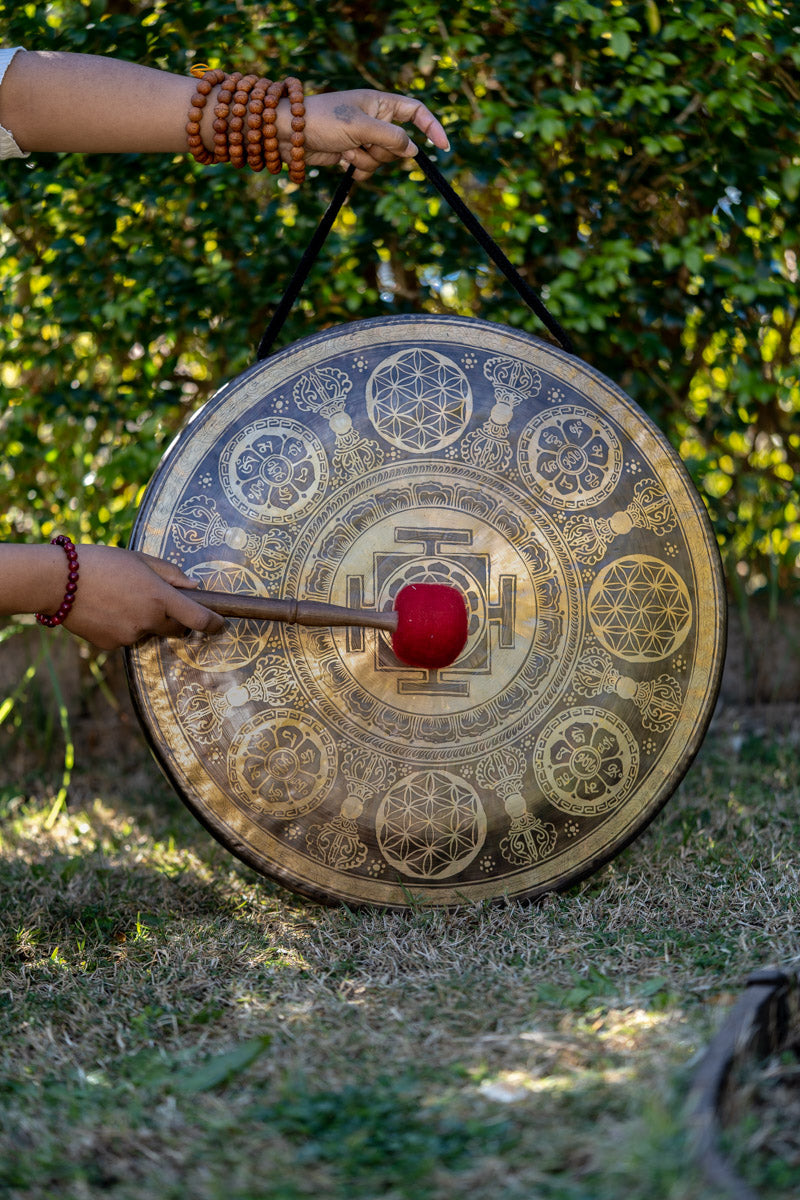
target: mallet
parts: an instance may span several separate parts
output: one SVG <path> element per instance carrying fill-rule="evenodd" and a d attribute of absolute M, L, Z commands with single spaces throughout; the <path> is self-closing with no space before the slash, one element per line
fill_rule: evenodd
<path fill-rule="evenodd" d="M 193 599 L 222 615 L 243 617 L 309 626 L 352 626 L 378 628 L 391 634 L 392 648 L 397 658 L 413 667 L 435 669 L 450 666 L 457 658 L 467 642 L 468 624 L 466 604 L 460 591 L 448 584 L 416 583 L 403 586 L 396 596 L 394 609 L 389 611 L 363 610 L 294 598 L 270 598 L 203 590 L 186 589 Z"/>

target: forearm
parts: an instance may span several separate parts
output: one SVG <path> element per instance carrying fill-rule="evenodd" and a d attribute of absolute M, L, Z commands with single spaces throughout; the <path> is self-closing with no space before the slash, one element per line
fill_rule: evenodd
<path fill-rule="evenodd" d="M 112 58 L 56 52 L 19 52 L 15 55 L 0 86 L 0 124 L 11 131 L 23 151 L 104 152 L 152 152 L 179 153 L 186 150 L 186 120 L 197 80 Z M 207 146 L 213 145 L 213 105 L 207 105 L 200 131 Z"/>
<path fill-rule="evenodd" d="M 22 151 L 129 153 L 158 152 L 174 154 L 188 151 L 187 122 L 198 80 L 107 57 L 70 53 L 20 51 L 15 55 L 0 85 L 0 125 L 9 131 Z M 360 89 L 305 97 L 305 164 L 329 166 L 342 162 L 355 166 L 355 179 L 366 179 L 382 163 L 416 154 L 416 148 L 401 125 L 410 121 L 439 148 L 450 148 L 443 126 L 417 97 Z M 287 163 L 292 157 L 292 115 L 290 102 L 284 97 L 277 106 L 276 121 L 280 157 Z M 207 151 L 213 149 L 217 86 L 212 89 L 201 112 L 200 133 Z"/>
<path fill-rule="evenodd" d="M 56 612 L 65 592 L 67 569 L 65 554 L 61 547 L 52 545 L 5 544 L 0 545 L 0 616 L 38 612 Z"/>
<path fill-rule="evenodd" d="M 113 649 L 150 636 L 181 636 L 189 629 L 214 634 L 224 628 L 224 619 L 193 599 L 189 591 L 196 585 L 173 564 L 151 556 L 119 548 L 81 543 L 77 548 L 79 556 L 77 590 L 63 622 L 66 629 L 104 649 Z M 67 556 L 60 545 L 30 545 L 2 543 L 0 547 L 0 616 L 27 613 L 57 614 L 65 594 L 70 572 Z"/>

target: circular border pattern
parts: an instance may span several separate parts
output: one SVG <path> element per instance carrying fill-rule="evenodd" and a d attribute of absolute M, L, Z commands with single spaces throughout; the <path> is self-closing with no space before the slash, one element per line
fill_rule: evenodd
<path fill-rule="evenodd" d="M 616 810 L 630 793 L 637 779 L 639 764 L 638 745 L 629 727 L 612 712 L 588 706 L 569 710 L 558 715 L 542 730 L 534 754 L 533 763 L 537 781 L 548 801 L 561 812 L 582 817 L 593 817 Z"/>
<path fill-rule="evenodd" d="M 557 508 L 580 510 L 596 505 L 610 494 L 619 482 L 623 464 L 622 445 L 610 422 L 585 407 L 573 405 L 560 405 L 556 408 L 543 411 L 529 423 L 520 435 L 517 455 L 520 474 L 533 495 L 539 496 Z"/>
<path fill-rule="evenodd" d="M 461 318 L 381 318 L 305 339 L 226 384 L 176 440 L 147 489 L 134 533 L 134 547 L 189 567 L 208 558 L 248 568 L 263 578 L 265 591 L 368 606 L 418 566 L 455 569 L 478 590 L 475 639 L 464 661 L 436 676 L 397 669 L 382 634 L 266 624 L 257 659 L 213 670 L 180 658 L 175 641 L 151 639 L 127 652 L 132 696 L 159 761 L 189 807 L 222 843 L 252 867 L 318 900 L 405 909 L 411 879 L 414 897 L 433 904 L 536 895 L 569 885 L 610 859 L 651 821 L 689 766 L 712 713 L 723 662 L 725 599 L 718 554 L 704 509 L 667 440 L 615 385 L 573 357 L 507 327 Z M 378 450 L 366 403 L 366 381 L 389 357 L 421 349 L 458 364 L 472 392 L 472 413 L 460 436 L 436 451 Z M 687 587 L 693 622 L 668 657 L 621 665 L 590 627 L 587 599 L 601 571 L 635 552 L 668 565 Z M 220 461 L 255 419 L 310 429 L 314 446 L 322 447 L 324 487 L 279 528 L 247 528 L 222 477 Z M 603 479 L 578 479 L 582 526 L 571 527 L 567 489 L 531 488 L 530 459 L 519 447 L 537 423 L 565 430 L 577 413 L 589 413 L 624 446 L 624 460 L 611 453 Z M 464 782 L 443 792 L 404 847 L 379 835 L 420 810 L 403 791 L 403 782 L 418 774 Z M 459 798 L 468 830 L 473 793 L 487 822 L 483 840 L 441 841 L 440 819 L 448 820 L 444 793 Z M 314 394 L 308 423 L 291 421 L 296 382 L 328 367 L 346 377 L 332 397 Z M 321 790 L 304 781 L 286 747 L 272 744 L 282 715 L 304 743 Z M 582 715 L 589 749 L 570 748 L 571 784 L 557 769 L 554 746 L 574 729 L 575 713 Z M 344 687 L 370 735 L 354 737 L 333 700 Z M 516 674 L 497 689 L 492 675 L 511 646 L 526 649 Z M 642 480 L 653 480 L 670 500 L 669 521 L 635 490 Z M 383 703 L 368 676 L 382 671 L 403 704 Z M 518 588 L 525 577 L 536 578 L 536 604 L 526 603 Z M 269 801 L 255 808 L 259 782 L 269 778 Z M 437 542 L 437 528 L 462 539 L 457 546 Z M 564 580 L 574 592 L 574 611 L 563 607 Z M 475 544 L 476 531 L 492 528 L 491 545 Z M 607 774 L 617 750 L 623 777 Z M 292 795 L 285 781 L 293 777 L 302 783 Z M 183 503 L 181 529 L 170 519 Z M 581 458 L 560 461 L 578 470 Z"/>

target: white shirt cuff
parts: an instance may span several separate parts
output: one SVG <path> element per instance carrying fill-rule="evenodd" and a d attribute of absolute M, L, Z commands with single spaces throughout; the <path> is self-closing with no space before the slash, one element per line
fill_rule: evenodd
<path fill-rule="evenodd" d="M 10 131 L 0 125 L 0 159 L 15 158 L 27 158 L 29 155 L 20 149 Z M 0 48 L 0 85 L 8 66 L 17 52 L 24 47 L 17 46 L 10 48 Z"/>

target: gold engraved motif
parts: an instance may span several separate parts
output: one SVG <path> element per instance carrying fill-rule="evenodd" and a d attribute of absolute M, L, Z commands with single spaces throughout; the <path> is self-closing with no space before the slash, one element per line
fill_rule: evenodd
<path fill-rule="evenodd" d="M 414 453 L 433 452 L 448 446 L 459 438 L 468 424 L 472 411 L 472 393 L 464 372 L 450 358 L 430 349 L 415 348 L 401 351 L 383 360 L 368 378 L 366 392 L 367 410 L 375 430 L 392 445 Z"/>
<path fill-rule="evenodd" d="M 390 609 L 403 586 L 441 582 L 458 588 L 467 604 L 468 641 L 457 661 L 442 670 L 415 669 L 396 659 L 388 633 L 361 627 L 308 627 L 229 616 L 220 635 L 147 640 L 126 652 L 133 699 L 160 763 L 184 800 L 216 838 L 253 868 L 316 900 L 389 908 L 535 896 L 575 881 L 609 859 L 651 820 L 690 765 L 712 713 L 723 662 L 725 595 L 715 541 L 702 505 L 668 441 L 617 387 L 578 360 L 518 330 L 458 317 L 397 317 L 369 321 L 315 335 L 271 356 L 222 388 L 177 438 L 145 492 L 131 545 L 179 564 L 206 590 L 300 598 L 362 609 Z"/>
<path fill-rule="evenodd" d="M 228 620 L 224 630 L 213 639 L 195 633 L 183 639 L 175 639 L 173 643 L 176 656 L 188 665 L 207 672 L 229 671 L 250 664 L 264 652 L 270 632 L 270 627 L 249 620 Z M 263 594 L 263 585 L 260 577 L 248 567 L 230 562 L 210 559 L 200 563 L 192 563 L 185 572 L 205 589 L 257 595 Z"/>
<path fill-rule="evenodd" d="M 663 732 L 671 728 L 678 718 L 683 704 L 683 696 L 679 682 L 670 674 L 662 674 L 653 679 L 638 681 L 621 673 L 614 667 L 611 657 L 603 651 L 586 653 L 578 662 L 573 683 L 573 690 L 578 696 L 595 697 L 605 694 L 614 694 L 623 700 L 628 699 L 640 710 L 642 726 L 652 732 Z"/>
<path fill-rule="evenodd" d="M 247 704 L 259 703 L 279 707 L 285 706 L 295 699 L 296 686 L 293 673 L 282 655 L 263 653 L 259 657 L 252 672 L 241 681 L 230 686 L 224 694 L 224 702 L 228 713 Z"/>
<path fill-rule="evenodd" d="M 486 833 L 486 817 L 478 794 L 465 780 L 449 772 L 431 770 L 415 773 L 400 781 L 385 797 L 379 808 L 376 820 L 376 830 L 379 846 L 388 863 L 404 875 L 417 879 L 441 879 L 453 876 L 474 860 L 483 846 Z"/>
<path fill-rule="evenodd" d="M 285 565 L 290 543 L 284 530 L 272 530 L 267 534 L 254 534 L 239 525 L 230 525 L 222 518 L 214 497 L 192 496 L 179 506 L 174 516 L 173 537 L 177 548 L 184 554 L 189 555 L 224 546 L 235 552 L 241 553 L 265 581 L 277 578 Z"/>
<path fill-rule="evenodd" d="M 480 750 L 504 744 L 514 726 L 544 712 L 563 688 L 565 664 L 571 664 L 578 651 L 581 628 L 580 587 L 557 527 L 544 512 L 538 513 L 535 530 L 528 525 L 524 495 L 511 486 L 501 489 L 473 468 L 456 463 L 410 464 L 385 468 L 335 494 L 328 509 L 308 522 L 286 577 L 291 593 L 362 607 L 390 608 L 400 587 L 416 582 L 442 582 L 457 585 L 466 599 L 470 616 L 468 644 L 457 663 L 439 673 L 407 669 L 395 658 L 388 636 L 360 630 L 331 630 L 322 635 L 297 627 L 286 628 L 285 635 L 298 677 L 313 706 L 342 733 L 377 753 L 397 753 L 413 738 L 420 746 L 420 761 L 459 761 L 466 737 Z M 320 687 L 320 667 L 329 683 Z"/>
<path fill-rule="evenodd" d="M 611 562 L 599 572 L 589 592 L 588 613 L 592 629 L 601 644 L 617 656 L 634 663 L 658 661 L 675 652 L 684 643 L 692 624 L 692 605 L 687 586 L 674 568 L 657 558 L 645 555 L 630 555 Z"/>
<path fill-rule="evenodd" d="M 287 705 L 295 696 L 294 677 L 281 655 L 260 654 L 251 674 L 226 686 L 211 687 L 193 679 L 183 685 L 176 695 L 176 710 L 181 723 L 194 741 L 203 746 L 213 745 L 223 738 L 224 721 L 233 719 L 239 726 L 238 710 L 258 702 L 278 707 Z M 230 670 L 231 657 L 227 659 L 226 672 Z M 238 621 L 237 625 L 249 625 L 253 623 Z"/>
<path fill-rule="evenodd" d="M 342 871 L 354 870 L 364 863 L 368 854 L 368 849 L 361 839 L 357 821 L 340 813 L 327 822 L 311 825 L 306 835 L 305 843 L 309 853 L 327 867 Z"/>
<path fill-rule="evenodd" d="M 195 681 L 186 685 L 179 690 L 176 696 L 176 711 L 183 726 L 194 741 L 203 746 L 213 745 L 222 738 L 222 718 L 224 710 L 224 703 L 217 694 Z"/>
<path fill-rule="evenodd" d="M 364 864 L 369 849 L 360 836 L 359 825 L 365 806 L 377 792 L 384 790 L 392 773 L 387 761 L 349 750 L 343 756 L 342 773 L 348 784 L 348 795 L 342 805 L 340 813 L 327 822 L 311 825 L 306 838 L 306 845 L 310 853 L 322 862 L 339 870 L 352 870 Z"/>
<path fill-rule="evenodd" d="M 587 706 L 562 713 L 544 728 L 534 754 L 534 768 L 539 783 L 548 801 L 562 812 L 588 817 L 609 812 L 619 807 L 635 784 L 639 759 L 637 743 L 627 725 L 612 713 Z"/>
<path fill-rule="evenodd" d="M 335 438 L 333 461 L 334 468 L 345 478 L 357 477 L 383 463 L 383 452 L 375 442 L 362 436 L 354 429 L 352 420 L 345 410 L 346 400 L 353 386 L 351 379 L 345 371 L 332 367 L 314 368 L 299 378 L 293 389 L 293 400 L 298 410 L 317 412 L 326 420 Z"/>
<path fill-rule="evenodd" d="M 238 432 L 225 447 L 221 455 L 219 473 L 226 494 L 233 506 L 246 516 L 261 523 L 282 524 L 292 522 L 324 493 L 328 477 L 328 464 L 323 445 L 305 425 L 287 418 L 273 417 L 256 421 Z"/>
<path fill-rule="evenodd" d="M 519 439 L 518 464 L 521 476 L 534 495 L 540 496 L 555 507 L 574 509 L 596 505 L 611 493 L 619 480 L 622 468 L 622 449 L 619 437 L 608 420 L 597 413 L 576 405 L 561 405 L 542 412 L 525 427 Z"/>
<path fill-rule="evenodd" d="M 250 808 L 263 815 L 282 820 L 292 819 L 319 806 L 328 794 L 336 775 L 337 755 L 335 743 L 328 730 L 304 714 L 290 710 L 277 710 L 251 719 L 239 729 L 232 741 L 228 755 L 228 775 L 234 794 Z"/>
<path fill-rule="evenodd" d="M 509 439 L 509 424 L 518 405 L 538 395 L 542 387 L 541 373 L 525 362 L 504 355 L 492 357 L 484 363 L 484 375 L 494 388 L 495 402 L 489 417 L 478 430 L 466 435 L 463 441 L 463 456 L 476 465 L 488 470 L 499 470 L 507 468 L 514 454 Z"/>
<path fill-rule="evenodd" d="M 675 527 L 677 518 L 672 505 L 662 486 L 654 479 L 642 479 L 635 485 L 633 498 L 625 509 L 613 513 L 608 517 L 594 518 L 587 514 L 575 514 L 568 519 L 565 526 L 565 536 L 577 559 L 590 565 L 599 561 L 615 538 L 626 535 L 634 529 L 645 530 L 660 538 Z"/>
<path fill-rule="evenodd" d="M 507 752 L 496 751 L 481 760 L 476 769 L 476 778 L 485 788 L 492 789 L 501 797 L 510 821 L 508 834 L 499 841 L 499 849 L 503 858 L 514 866 L 530 866 L 549 855 L 555 846 L 557 835 L 555 826 L 528 812 L 526 802 L 522 792 L 526 764 L 523 753 L 511 747 Z"/>

